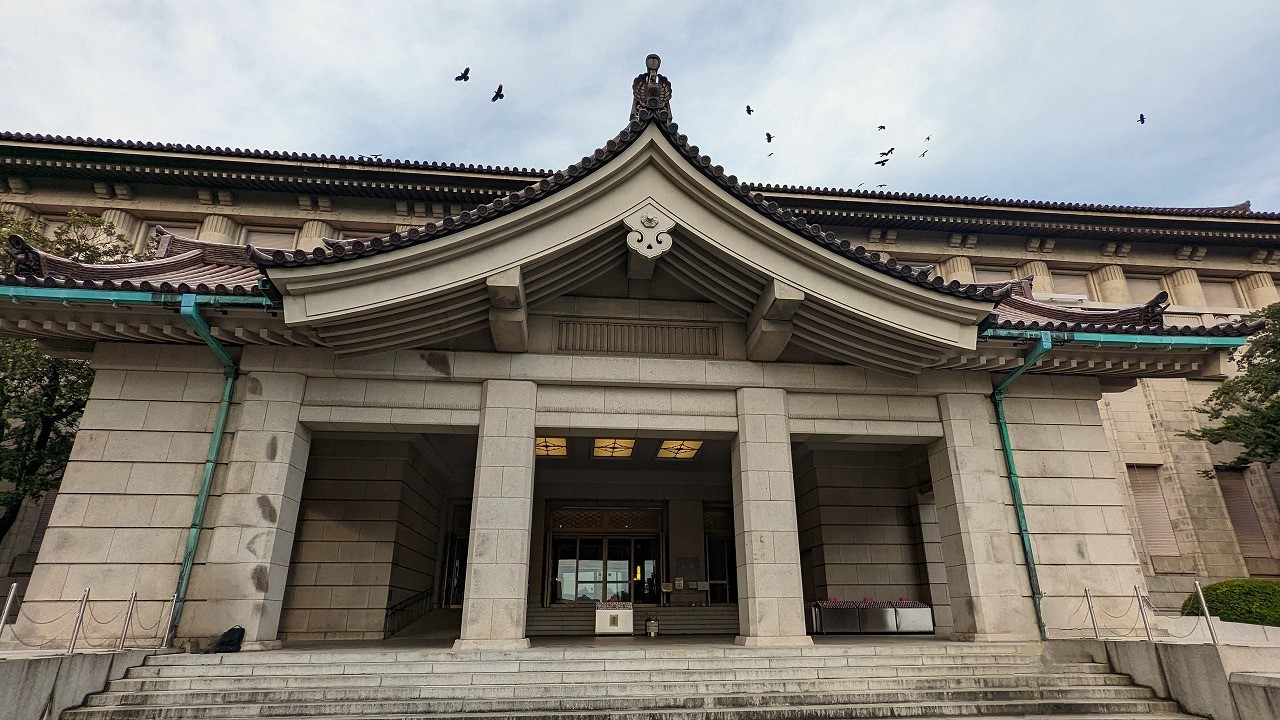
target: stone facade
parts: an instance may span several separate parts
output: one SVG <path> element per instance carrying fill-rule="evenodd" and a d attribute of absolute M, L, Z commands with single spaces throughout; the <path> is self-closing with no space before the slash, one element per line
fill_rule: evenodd
<path fill-rule="evenodd" d="M 943 218 L 911 230 L 861 226 L 859 197 L 822 200 L 778 188 L 756 199 L 714 170 L 696 173 L 658 124 L 600 151 L 619 170 L 568 173 L 543 204 L 516 212 L 498 204 L 464 217 L 505 219 L 345 265 L 356 245 L 322 241 L 410 230 L 525 186 L 528 173 L 362 168 L 414 196 L 391 200 L 336 193 L 151 184 L 97 195 L 56 171 L 3 197 L 5 209 L 55 219 L 74 206 L 102 212 L 140 245 L 160 222 L 206 243 L 317 251 L 320 255 L 255 255 L 283 300 L 249 324 L 216 326 L 212 337 L 230 346 L 239 370 L 178 635 L 200 638 L 239 623 L 250 641 L 378 638 L 412 614 L 445 604 L 461 606 L 459 649 L 524 647 L 527 608 L 548 601 L 554 511 L 625 505 L 661 512 L 662 582 L 672 583 L 677 558 L 688 586 L 664 592 L 676 604 L 708 603 L 710 514 L 731 511 L 740 644 L 806 645 L 804 601 L 831 598 L 926 599 L 943 634 L 973 640 L 1036 639 L 1038 616 L 1052 635 L 1083 632 L 1080 598 L 1086 586 L 1108 613 L 1123 610 L 1135 586 L 1165 607 L 1176 605 L 1192 580 L 1280 573 L 1277 479 L 1260 468 L 1224 475 L 1231 453 L 1182 437 L 1200 421 L 1193 408 L 1229 368 L 1216 353 L 1135 360 L 1068 348 L 1015 382 L 1004 407 L 1043 598 L 1037 616 L 991 394 L 994 381 L 1026 358 L 1024 343 L 986 344 L 978 329 L 996 302 L 980 290 L 925 280 L 897 263 L 934 264 L 940 278 L 968 285 L 1033 277 L 1036 292 L 1059 306 L 1117 310 L 1165 290 L 1172 298 L 1166 317 L 1208 327 L 1277 301 L 1274 249 L 1098 241 L 1085 230 L 1067 238 L 945 231 Z M 0 318 L 8 335 L 54 327 L 43 341 L 56 351 L 89 358 L 98 373 L 14 630 L 25 641 L 53 640 L 86 586 L 110 616 L 136 591 L 140 618 L 162 618 L 176 586 L 224 381 L 223 366 L 163 308 L 141 324 Z M 541 437 L 579 444 L 606 438 L 653 450 L 662 440 L 701 442 L 724 457 L 701 466 L 564 463 L 534 453 Z M 636 254 L 630 236 L 667 242 L 660 252 Z M 797 218 L 807 214 L 832 220 L 829 238 Z M 211 304 L 205 314 L 239 323 L 238 311 Z M 896 259 L 842 253 L 852 244 Z M 3 552 L 33 544 L 17 536 Z"/>

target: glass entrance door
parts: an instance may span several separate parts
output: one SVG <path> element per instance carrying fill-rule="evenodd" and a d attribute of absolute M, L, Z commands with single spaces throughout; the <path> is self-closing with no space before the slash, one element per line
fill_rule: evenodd
<path fill-rule="evenodd" d="M 613 601 L 657 604 L 659 598 L 658 573 L 659 538 L 605 537 L 574 537 L 552 536 L 550 600 L 553 604 L 590 603 Z"/>
<path fill-rule="evenodd" d="M 736 574 L 736 556 L 733 537 L 721 536 L 708 536 L 707 541 L 707 562 L 710 591 L 709 596 L 710 602 L 714 604 L 737 603 Z"/>

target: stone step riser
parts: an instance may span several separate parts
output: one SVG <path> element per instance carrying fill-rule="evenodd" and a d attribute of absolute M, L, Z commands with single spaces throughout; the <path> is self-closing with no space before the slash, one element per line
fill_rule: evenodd
<path fill-rule="evenodd" d="M 513 685 L 505 688 L 452 683 L 432 686 L 438 697 L 450 697 L 446 693 L 457 692 L 459 697 L 478 697 L 504 693 L 511 696 L 532 696 L 536 693 L 554 692 L 566 695 L 646 695 L 694 692 L 706 694 L 761 692 L 806 692 L 876 690 L 902 688 L 930 689 L 976 687 L 1021 687 L 1091 685 L 1127 686 L 1131 682 L 1127 676 L 1111 674 L 1065 674 L 1059 675 L 998 673 L 989 675 L 957 676 L 949 674 L 934 677 L 917 675 L 867 679 L 861 678 L 774 682 L 766 681 L 740 682 L 725 681 L 642 684 L 629 681 L 597 684 L 561 684 L 529 687 Z M 128 680 L 113 680 L 107 687 L 108 692 L 142 692 L 266 690 L 347 687 L 394 687 L 426 684 L 420 682 L 422 676 L 335 676 L 325 676 L 170 679 Z"/>
<path fill-rule="evenodd" d="M 705 708 L 697 706 L 676 707 L 632 703 L 620 714 L 621 709 L 557 708 L 556 713 L 573 713 L 572 720 L 616 720 L 623 718 L 658 720 L 846 720 L 852 718 L 950 717 L 1005 715 L 1101 714 L 1110 713 L 1174 715 L 1177 706 L 1170 702 L 1143 700 L 1041 700 L 983 701 L 979 700 L 855 705 L 724 708 Z M 412 701 L 386 703 L 333 703 L 317 706 L 195 707 L 80 709 L 64 712 L 63 720 L 203 720 L 262 717 L 285 718 L 289 717 L 310 718 L 348 715 L 367 718 L 407 715 L 424 719 L 454 717 L 466 712 L 470 717 L 526 719 L 546 714 L 540 710 L 488 711 L 461 701 L 443 710 L 427 710 Z"/>
<path fill-rule="evenodd" d="M 682 707 L 688 699 L 696 699 L 710 706 L 727 707 L 804 704 L 814 705 L 980 699 L 1151 699 L 1151 690 L 1132 686 L 1042 687 L 905 688 L 797 693 L 707 694 L 695 692 L 634 694 L 629 696 L 613 696 L 601 693 L 591 696 L 546 692 L 533 697 L 493 697 L 443 694 L 432 688 L 411 687 L 345 688 L 322 689 L 152 693 L 103 693 L 92 698 L 88 704 L 93 707 L 122 706 L 226 705 L 249 704 L 278 705 L 337 702 L 422 700 L 443 702 L 472 701 L 488 703 L 492 709 L 566 709 L 557 703 L 608 702 L 619 708 L 652 698 L 668 698 Z"/>
<path fill-rule="evenodd" d="M 148 666 L 174 665 L 249 664 L 266 662 L 282 664 L 321 662 L 419 662 L 583 660 L 612 659 L 665 659 L 783 657 L 808 656 L 872 657 L 909 657 L 963 655 L 1039 656 L 1039 645 L 1024 643 L 928 643 L 922 644 L 847 646 L 816 645 L 802 648 L 665 648 L 661 647 L 619 648 L 597 647 L 589 649 L 451 651 L 447 650 L 395 651 L 277 651 L 223 655 L 200 655 L 174 654 L 150 656 L 146 662 Z"/>
<path fill-rule="evenodd" d="M 130 670 L 130 677 L 175 677 L 205 675 L 284 674 L 376 674 L 388 672 L 414 673 L 543 672 L 584 672 L 619 671 L 753 669 L 784 667 L 878 667 L 886 665 L 921 667 L 935 666 L 1024 666 L 1037 661 L 1020 656 L 948 656 L 885 659 L 873 656 L 748 658 L 614 660 L 455 662 L 366 662 L 347 664 L 333 662 L 301 664 L 253 663 L 211 665 L 146 665 Z"/>

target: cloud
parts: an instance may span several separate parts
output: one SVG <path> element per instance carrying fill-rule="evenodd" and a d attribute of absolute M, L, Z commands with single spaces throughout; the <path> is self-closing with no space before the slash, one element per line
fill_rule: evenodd
<path fill-rule="evenodd" d="M 658 52 L 676 89 L 672 109 L 684 132 L 729 170 L 747 179 L 819 186 L 888 185 L 891 190 L 1149 205 L 1225 205 L 1251 198 L 1256 208 L 1280 210 L 1280 132 L 1273 120 L 1280 112 L 1280 49 L 1268 35 L 1280 22 L 1280 5 L 1239 3 L 779 3 L 654 2 L 636 5 L 509 1 L 448 4 L 369 2 L 71 3 L 0 0 L 0 13 L 17 32 L 7 34 L 0 126 L 25 131 L 547 168 L 563 168 L 613 135 L 626 123 L 630 84 L 648 52 Z M 871 164 L 889 146 L 897 148 L 887 168 Z M 451 79 L 463 66 L 472 66 L 471 83 Z M 488 102 L 496 84 L 504 83 L 505 101 Z"/>

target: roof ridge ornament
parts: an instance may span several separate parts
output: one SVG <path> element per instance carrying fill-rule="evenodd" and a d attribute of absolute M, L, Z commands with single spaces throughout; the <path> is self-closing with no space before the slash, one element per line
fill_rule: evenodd
<path fill-rule="evenodd" d="M 667 120 L 671 118 L 670 102 L 672 90 L 669 80 L 657 72 L 662 61 L 657 54 L 649 54 L 645 59 L 647 71 L 637 76 L 633 82 L 633 103 L 630 120 L 639 121 L 642 109 L 656 114 Z"/>

